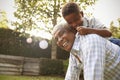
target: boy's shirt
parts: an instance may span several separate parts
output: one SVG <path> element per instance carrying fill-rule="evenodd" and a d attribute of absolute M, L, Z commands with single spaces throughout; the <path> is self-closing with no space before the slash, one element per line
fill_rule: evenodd
<path fill-rule="evenodd" d="M 97 19 L 93 17 L 94 18 L 89 18 L 83 17 L 83 26 L 91 28 L 101 29 L 105 29 L 106 28 L 104 24 L 103 24 Z"/>
<path fill-rule="evenodd" d="M 101 23 L 98 19 L 94 18 L 95 17 L 88 19 L 90 18 L 83 17 L 83 26 L 85 27 L 97 29 L 105 29 L 109 30 L 109 29 L 105 27 L 105 25 Z M 120 39 L 116 39 L 111 37 L 106 37 L 106 39 L 108 39 L 113 43 L 119 46 L 120 46 Z"/>

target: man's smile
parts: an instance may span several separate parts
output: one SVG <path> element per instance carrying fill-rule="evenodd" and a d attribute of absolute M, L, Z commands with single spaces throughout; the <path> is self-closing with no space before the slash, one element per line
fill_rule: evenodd
<path fill-rule="evenodd" d="M 65 48 L 67 45 L 68 47 L 68 41 L 65 41 L 62 46 Z"/>

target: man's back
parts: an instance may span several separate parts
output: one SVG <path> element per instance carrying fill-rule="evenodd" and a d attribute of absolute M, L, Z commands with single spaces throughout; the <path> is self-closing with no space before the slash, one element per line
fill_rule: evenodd
<path fill-rule="evenodd" d="M 76 49 L 81 52 L 79 52 L 79 57 L 80 57 L 84 66 L 84 76 L 85 80 L 119 80 L 120 78 L 120 47 L 101 37 L 95 34 L 90 34 L 85 36 L 77 35 L 79 36 L 75 39 L 81 40 L 80 41 L 78 45 L 80 50 Z M 77 47 L 74 44 L 73 48 Z"/>

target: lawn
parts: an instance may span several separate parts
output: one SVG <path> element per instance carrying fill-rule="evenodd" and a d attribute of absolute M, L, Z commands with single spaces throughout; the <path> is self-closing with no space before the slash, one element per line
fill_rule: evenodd
<path fill-rule="evenodd" d="M 0 75 L 0 80 L 64 80 L 64 78 L 62 77 L 48 76 L 16 76 L 4 75 Z"/>

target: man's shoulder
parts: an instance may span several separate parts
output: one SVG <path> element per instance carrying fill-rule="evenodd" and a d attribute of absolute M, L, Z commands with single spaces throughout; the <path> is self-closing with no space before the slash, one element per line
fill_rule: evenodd
<path fill-rule="evenodd" d="M 93 17 L 84 17 L 85 20 L 91 21 L 98 20 L 97 18 Z"/>
<path fill-rule="evenodd" d="M 93 44 L 98 41 L 102 40 L 104 39 L 100 36 L 96 34 L 87 34 L 89 35 L 81 36 L 79 37 L 83 40 L 81 41 L 84 42 L 88 44 L 90 43 L 94 43 Z"/>
<path fill-rule="evenodd" d="M 92 48 L 96 46 L 96 47 L 100 45 L 104 45 L 105 41 L 106 43 L 105 39 L 100 36 L 96 34 L 89 34 L 85 36 L 81 43 L 82 50 L 83 48 L 84 50 Z"/>
<path fill-rule="evenodd" d="M 102 37 L 97 34 L 88 34 L 84 36 L 86 37 L 84 38 L 88 39 L 93 38 L 91 39 L 96 38 L 94 39 L 99 38 L 100 38 Z"/>
<path fill-rule="evenodd" d="M 104 38 L 97 34 L 89 34 L 85 36 L 89 39 L 87 40 L 91 39 L 93 41 L 97 40 L 101 40 L 104 39 Z"/>
<path fill-rule="evenodd" d="M 97 34 L 93 34 L 81 35 L 79 33 L 75 35 L 77 36 L 76 37 L 79 39 L 84 39 L 82 40 L 87 39 L 88 41 L 91 37 L 92 39 L 95 38 L 100 38 L 102 37 Z"/>
<path fill-rule="evenodd" d="M 96 28 L 96 24 L 100 23 L 99 19 L 94 17 L 84 17 L 84 24 L 86 21 L 87 25 L 88 26 L 94 28 Z"/>

